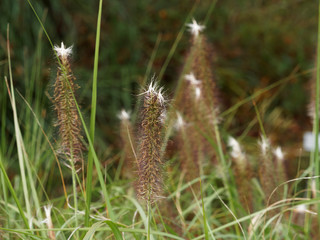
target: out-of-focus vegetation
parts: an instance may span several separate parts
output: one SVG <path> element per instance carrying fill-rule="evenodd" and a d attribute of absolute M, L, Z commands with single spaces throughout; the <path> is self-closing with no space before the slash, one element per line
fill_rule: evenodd
<path fill-rule="evenodd" d="M 214 46 L 215 71 L 221 91 L 221 100 L 225 108 L 256 91 L 290 75 L 295 70 L 307 70 L 313 67 L 313 62 L 316 46 L 317 10 L 311 1 L 285 1 L 281 0 L 267 1 L 228 0 L 218 1 L 204 31 Z M 192 1 L 172 1 L 168 2 L 143 0 L 145 1 L 104 1 L 103 8 L 99 73 L 99 85 L 97 119 L 100 136 L 112 143 L 114 136 L 113 128 L 117 122 L 116 114 L 121 108 L 132 109 L 135 95 L 143 78 L 158 36 L 161 40 L 152 68 L 151 74 L 158 74 L 178 33 L 193 5 Z M 49 44 L 44 35 L 39 39 L 40 26 L 26 1 L 17 1 L 1 0 L 1 37 L 0 41 L 1 75 L 7 72 L 5 43 L 6 35 L 6 24 L 10 23 L 13 69 L 17 88 L 21 93 L 25 92 L 28 78 L 37 77 L 44 89 L 52 85 L 53 76 L 50 70 L 55 60 Z M 81 101 L 86 108 L 90 100 L 90 82 L 92 78 L 92 71 L 95 41 L 96 21 L 98 1 L 57 1 L 38 1 L 33 3 L 43 21 L 48 32 L 55 44 L 63 43 L 74 46 L 75 54 L 73 65 L 75 73 L 81 84 Z M 307 87 L 310 74 L 296 77 L 286 84 L 276 98 L 270 103 L 272 107 L 279 107 L 284 116 L 295 120 L 294 128 L 301 128 L 306 119 L 304 114 L 308 98 Z M 176 83 L 176 75 L 180 70 L 189 40 L 188 36 L 184 35 L 165 73 L 163 81 L 173 87 Z M 193 16 L 200 22 L 204 20 L 211 1 L 196 1 L 196 9 Z M 37 75 L 33 76 L 30 72 L 35 59 L 38 46 L 41 58 Z M 241 115 L 241 110 L 237 116 L 240 120 L 239 132 L 254 115 Z M 53 105 L 45 97 L 43 107 L 49 115 Z M 268 98 L 276 93 L 274 89 L 261 97 Z M 249 103 L 244 110 L 252 109 Z"/>

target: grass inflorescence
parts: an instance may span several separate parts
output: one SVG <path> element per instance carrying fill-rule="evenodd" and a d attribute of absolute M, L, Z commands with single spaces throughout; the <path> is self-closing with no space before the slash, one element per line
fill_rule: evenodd
<path fill-rule="evenodd" d="M 56 125 L 59 129 L 59 137 L 61 138 L 59 151 L 61 155 L 75 163 L 80 163 L 81 164 L 83 160 L 82 151 L 84 148 L 83 142 L 83 138 L 81 134 L 81 122 L 76 106 L 74 96 L 76 91 L 79 87 L 75 82 L 76 79 L 73 74 L 70 64 L 70 59 L 72 51 L 72 47 L 66 48 L 62 42 L 60 47 L 56 46 L 55 50 L 59 58 L 59 67 L 58 67 L 56 80 L 54 84 L 54 95 L 53 99 L 54 103 L 54 107 L 57 114 L 57 121 Z"/>
<path fill-rule="evenodd" d="M 163 139 L 163 126 L 166 116 L 166 101 L 161 88 L 159 88 L 155 82 L 151 82 L 147 90 L 142 93 L 143 99 L 143 105 L 140 114 L 140 122 L 139 124 L 137 162 L 138 166 L 138 178 L 137 189 L 139 198 L 143 199 L 148 202 L 152 203 L 156 200 L 162 197 L 163 177 L 163 162 L 161 150 L 161 146 Z"/>

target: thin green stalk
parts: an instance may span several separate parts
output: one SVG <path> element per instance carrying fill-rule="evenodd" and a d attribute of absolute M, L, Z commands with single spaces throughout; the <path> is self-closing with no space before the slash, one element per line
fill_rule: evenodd
<path fill-rule="evenodd" d="M 320 2 L 319 0 L 318 13 L 318 36 L 317 57 L 317 70 L 316 89 L 315 110 L 314 130 L 315 138 L 315 149 L 314 153 L 315 169 L 315 175 L 319 176 L 320 172 L 320 168 L 319 163 L 320 165 L 319 158 L 319 104 L 320 96 L 319 98 L 320 84 Z M 318 222 L 320 222 L 320 203 L 318 203 L 317 206 L 318 218 Z M 316 189 L 319 189 L 320 185 L 319 178 L 317 178 L 316 181 Z M 320 196 L 319 192 L 317 190 L 317 196 Z M 320 224 L 319 226 L 319 231 L 320 229 Z"/>
<path fill-rule="evenodd" d="M 221 113 L 220 112 L 220 117 L 224 117 L 237 109 L 246 103 L 251 101 L 259 96 L 264 93 L 280 85 L 289 81 L 290 80 L 295 79 L 299 76 L 302 76 L 307 74 L 311 72 L 311 70 L 307 70 L 297 74 L 291 74 L 287 77 L 276 82 L 266 87 L 255 92 L 255 93 L 248 97 L 238 102 L 228 109 Z"/>
<path fill-rule="evenodd" d="M 205 212 L 205 208 L 204 204 L 203 197 L 202 182 L 201 179 L 199 180 L 200 186 L 201 200 L 202 204 L 203 220 L 204 226 L 205 240 L 208 240 L 209 238 L 208 228 L 206 216 Z"/>
<path fill-rule="evenodd" d="M 9 72 L 10 78 L 10 86 L 7 90 L 11 92 L 10 98 L 14 116 L 14 125 L 16 136 L 16 143 L 17 143 L 19 163 L 22 180 L 23 190 L 28 214 L 30 219 L 32 218 L 31 211 L 31 206 L 29 198 L 29 191 L 27 181 L 28 180 L 31 191 L 32 198 L 36 209 L 40 209 L 40 204 L 36 189 L 30 164 L 26 151 L 23 140 L 19 124 L 16 107 L 15 95 L 13 87 L 13 84 L 11 68 L 11 62 L 9 44 L 9 25 L 8 28 L 8 40 L 7 44 L 8 52 Z M 39 213 L 40 218 L 43 219 L 41 211 Z"/>
<path fill-rule="evenodd" d="M 19 201 L 17 197 L 13 187 L 10 181 L 5 169 L 3 165 L 2 155 L 0 152 L 0 168 L 2 172 L 2 176 L 3 176 L 7 186 L 16 204 L 19 211 L 21 217 L 24 223 L 26 228 L 29 229 L 30 229 L 29 226 L 28 221 L 23 211 L 22 206 L 21 206 Z"/>
<path fill-rule="evenodd" d="M 7 188 L 6 186 L 4 173 L 1 173 L 0 171 L 1 183 L 3 197 L 5 204 L 5 209 L 8 209 L 8 201 Z M 8 229 L 9 227 L 10 219 L 10 215 L 8 214 L 7 213 L 7 218 L 6 225 L 5 225 Z M 2 166 L 2 153 L 0 148 L 0 163 Z"/>
<path fill-rule="evenodd" d="M 40 123 L 39 118 L 38 118 L 33 110 L 30 105 L 24 97 L 18 92 L 18 93 L 20 96 L 24 101 L 27 106 L 33 115 L 35 120 L 37 120 L 34 122 L 36 122 L 46 140 L 50 147 L 54 155 L 56 162 L 58 166 L 61 178 L 62 186 L 63 184 L 63 189 L 66 201 L 67 201 L 68 198 L 64 181 L 61 167 L 59 161 L 55 152 L 55 150 L 44 130 Z M 44 188 L 42 185 L 40 180 L 38 176 L 37 175 L 40 185 L 41 185 L 46 196 L 47 200 L 49 200 L 49 198 L 45 192 Z M 35 173 L 35 170 L 34 171 Z"/>
<path fill-rule="evenodd" d="M 148 217 L 147 215 L 148 221 L 147 236 L 147 240 L 148 240 L 152 239 L 150 238 L 151 232 L 151 225 L 150 227 L 151 223 L 151 205 L 149 200 L 148 203 L 147 207 L 148 213 Z"/>
<path fill-rule="evenodd" d="M 92 142 L 94 145 L 95 125 L 96 114 L 97 94 L 97 82 L 98 70 L 99 50 L 100 38 L 101 22 L 102 8 L 102 4 L 103 0 L 100 0 L 99 7 L 98 17 L 97 21 L 97 25 L 96 40 L 95 46 L 94 67 L 93 73 L 92 94 L 91 112 L 90 125 L 90 136 L 89 136 Z M 89 149 L 88 158 L 87 172 L 86 191 L 86 201 L 85 222 L 85 226 L 89 226 L 89 220 L 90 210 L 92 191 L 92 182 L 93 160 L 93 154 L 91 148 Z"/>
<path fill-rule="evenodd" d="M 165 223 L 159 208 L 157 202 L 155 206 L 156 206 L 157 213 L 158 211 L 158 215 L 160 219 L 160 220 L 165 232 L 168 233 L 168 231 Z"/>
<path fill-rule="evenodd" d="M 8 59 L 9 71 L 10 87 L 10 91 L 11 95 L 10 98 L 13 111 L 14 123 L 14 127 L 15 131 L 17 148 L 18 152 L 18 156 L 20 171 L 23 188 L 24 198 L 27 210 L 27 214 L 29 219 L 31 219 L 32 215 L 31 214 L 31 206 L 29 200 L 29 194 L 27 185 L 27 181 L 25 172 L 25 168 L 24 164 L 23 155 L 21 144 L 22 139 L 20 131 L 15 102 L 15 96 L 13 88 L 13 83 L 11 65 L 10 49 L 9 34 L 9 25 L 8 23 L 7 30 L 7 43 Z"/>
<path fill-rule="evenodd" d="M 213 0 L 206 15 L 205 19 L 203 23 L 205 26 L 206 26 L 214 9 L 217 2 L 217 0 Z"/>
<path fill-rule="evenodd" d="M 6 147 L 8 143 L 7 144 L 6 129 L 6 120 L 7 112 L 6 114 L 7 109 L 6 104 L 7 106 L 7 95 L 6 91 L 5 84 L 6 83 L 2 82 L 3 85 L 1 94 L 2 98 L 2 103 L 4 104 L 0 107 L 2 108 L 1 114 L 1 146 L 0 146 L 2 151 L 5 151 Z"/>
<path fill-rule="evenodd" d="M 34 13 L 42 28 L 45 34 L 46 35 L 49 42 L 53 50 L 54 48 L 54 46 L 46 30 L 45 29 L 44 25 L 43 25 L 42 21 L 35 10 L 31 2 L 29 1 L 31 0 L 27 0 L 30 7 Z"/>
<path fill-rule="evenodd" d="M 198 1 L 195 1 L 193 6 L 186 19 L 177 36 L 174 43 L 173 44 L 165 61 L 160 71 L 158 79 L 159 83 L 161 81 L 164 74 L 168 66 L 171 59 L 174 54 L 177 47 L 183 35 L 184 31 L 186 27 L 186 23 L 188 22 L 195 10 L 197 5 L 198 5 Z"/>
<path fill-rule="evenodd" d="M 103 194 L 105 198 L 107 210 L 108 210 L 108 214 L 111 220 L 114 221 L 115 221 L 115 215 L 114 215 L 110 200 L 106 187 L 106 185 L 103 176 L 99 160 L 94 149 L 92 141 L 91 141 L 89 133 L 82 115 L 78 104 L 75 100 L 75 103 L 84 129 L 86 136 L 88 140 L 89 148 L 92 152 L 94 163 L 96 167 L 97 172 L 100 185 L 102 189 Z M 73 93 L 72 94 L 73 98 L 75 99 L 75 97 Z"/>
<path fill-rule="evenodd" d="M 161 232 L 155 231 L 151 231 L 151 234 L 155 234 L 154 235 L 166 237 L 166 239 L 170 239 L 185 240 L 185 238 L 182 238 L 178 236 L 168 233 Z M 145 234 L 147 230 L 143 229 L 140 229 L 124 227 L 120 227 L 117 229 L 121 232 L 136 233 L 140 233 Z M 30 231 L 30 229 L 11 229 L 1 228 L 0 226 L 0 230 L 15 233 L 27 234 L 31 236 Z M 105 232 L 109 231 L 109 232 L 113 230 L 110 226 L 110 221 L 107 221 L 108 227 L 99 227 L 94 229 L 95 232 L 101 231 Z M 74 230 L 76 229 L 71 227 L 67 228 L 68 227 L 64 228 L 54 228 L 49 230 L 54 231 L 56 232 L 59 231 L 69 231 L 69 232 Z M 83 227 L 78 229 L 78 231 L 88 231 L 92 230 L 93 227 Z M 38 232 L 43 231 L 49 231 L 46 229 L 35 229 L 34 231 Z"/>
<path fill-rule="evenodd" d="M 264 138 L 266 139 L 267 137 L 264 129 L 263 122 L 262 122 L 260 114 L 258 109 L 254 100 L 252 102 L 255 110 L 258 121 L 260 128 L 261 131 Z"/>
<path fill-rule="evenodd" d="M 233 213 L 237 212 L 236 211 L 233 198 L 234 196 L 231 186 L 235 186 L 234 179 L 233 180 L 231 173 L 230 176 L 230 180 L 232 181 L 228 181 L 228 179 L 225 173 L 225 171 L 222 175 L 223 177 L 223 181 L 224 185 L 227 190 L 227 195 L 230 202 L 230 208 Z M 223 152 L 220 134 L 219 128 L 217 123 L 215 121 L 214 126 L 214 132 L 215 132 L 218 149 L 218 152 L 220 160 L 221 160 L 223 169 L 228 171 L 227 172 L 229 173 L 230 171 L 227 167 L 227 165 Z M 235 225 L 235 228 L 238 236 L 242 235 L 241 234 L 238 225 Z"/>
<path fill-rule="evenodd" d="M 74 200 L 74 206 L 75 222 L 75 227 L 77 228 L 79 226 L 78 221 L 78 203 L 77 198 L 76 181 L 77 183 L 76 176 L 77 175 L 76 172 L 75 166 L 72 158 L 71 160 L 72 174 L 72 180 Z M 76 238 L 79 239 L 79 233 L 80 232 L 76 231 Z"/>

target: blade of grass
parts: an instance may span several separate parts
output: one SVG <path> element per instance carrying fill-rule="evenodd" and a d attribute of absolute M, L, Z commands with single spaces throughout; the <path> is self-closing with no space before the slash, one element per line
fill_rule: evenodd
<path fill-rule="evenodd" d="M 29 199 L 29 193 L 28 189 L 24 162 L 22 149 L 21 144 L 22 137 L 21 136 L 17 114 L 15 100 L 15 96 L 13 88 L 13 83 L 11 65 L 10 47 L 9 32 L 9 23 L 7 26 L 7 44 L 8 64 L 9 70 L 10 88 L 8 88 L 9 97 L 11 102 L 13 113 L 14 123 L 14 127 L 15 131 L 17 148 L 18 152 L 18 156 L 20 171 L 23 188 L 24 198 L 27 210 L 27 214 L 29 219 L 31 219 L 32 215 L 31 214 L 31 207 Z M 7 78 L 6 81 L 7 83 Z"/>
<path fill-rule="evenodd" d="M 9 26 L 8 24 L 7 33 L 7 37 L 8 59 L 9 66 L 10 84 L 10 88 L 8 85 L 8 89 L 11 93 L 10 98 L 13 111 L 14 115 L 14 127 L 15 129 L 19 161 L 19 165 L 21 168 L 23 189 L 27 207 L 27 211 L 30 220 L 32 218 L 31 211 L 31 205 L 29 201 L 29 191 L 27 183 L 27 176 L 31 192 L 32 197 L 36 209 L 40 209 L 40 203 L 35 185 L 31 168 L 30 164 L 22 136 L 20 128 L 19 123 L 16 107 L 15 95 L 13 87 L 13 82 L 11 68 L 10 46 L 9 33 Z M 42 220 L 43 218 L 42 213 L 40 210 L 39 215 Z"/>
<path fill-rule="evenodd" d="M 159 236 L 167 237 L 167 239 L 185 240 L 186 239 L 172 234 L 156 231 L 151 231 L 151 235 L 152 234 Z M 80 228 L 54 228 L 49 230 L 54 231 L 56 232 L 59 231 L 73 231 L 76 229 L 79 231 L 88 231 L 93 228 L 91 227 L 84 227 Z M 118 228 L 120 232 L 135 233 L 139 233 L 146 234 L 146 230 L 144 229 L 137 229 L 118 227 L 120 228 Z M 1 228 L 0 226 L 0 230 L 8 231 L 13 232 L 25 232 L 25 234 L 29 234 L 27 233 L 31 231 L 30 229 L 9 229 Z M 107 231 L 111 231 L 111 229 L 108 225 L 108 227 L 101 227 L 97 226 L 99 227 L 95 227 L 95 231 L 101 231 L 105 232 Z M 38 232 L 45 231 L 49 231 L 46 229 L 38 228 L 40 229 L 34 229 L 34 231 Z M 102 226 L 104 224 L 100 222 L 99 222 Z M 86 238 L 89 239 L 91 238 Z"/>
<path fill-rule="evenodd" d="M 202 182 L 201 180 L 199 181 L 200 185 L 201 199 L 202 205 L 202 209 L 203 221 L 204 225 L 205 239 L 207 240 L 209 239 L 208 226 L 205 210 L 204 202 L 203 197 Z M 215 239 L 213 235 L 212 234 L 212 238 Z"/>
<path fill-rule="evenodd" d="M 0 152 L 0 168 L 2 172 L 2 175 L 5 181 L 6 185 L 12 196 L 16 204 L 19 211 L 19 213 L 25 225 L 25 227 L 29 229 L 29 226 L 28 221 L 24 213 L 21 205 L 18 199 L 11 183 L 5 169 L 3 165 L 2 155 Z"/>
<path fill-rule="evenodd" d="M 143 222 L 144 222 L 145 229 L 148 229 L 149 221 L 148 223 L 149 219 L 149 215 L 147 216 L 144 211 L 141 205 L 134 199 L 128 196 L 126 196 L 135 206 L 137 209 Z M 151 235 L 151 230 L 150 232 L 150 236 L 149 236 L 151 240 L 153 240 L 154 239 L 152 233 Z"/>
<path fill-rule="evenodd" d="M 193 6 L 188 15 L 175 40 L 163 65 L 161 69 L 159 74 L 158 79 L 159 83 L 161 81 L 166 70 L 168 66 L 170 61 L 172 58 L 179 43 L 183 35 L 184 31 L 186 27 L 186 23 L 188 22 L 195 10 L 199 2 L 197 1 L 195 1 Z"/>
<path fill-rule="evenodd" d="M 253 100 L 252 99 L 252 103 L 254 107 L 256 114 L 257 118 L 260 128 L 261 131 L 263 136 L 266 139 L 267 138 L 265 130 L 263 124 L 258 108 L 255 101 Z"/>
<path fill-rule="evenodd" d="M 205 19 L 203 23 L 205 26 L 206 26 L 214 9 L 217 2 L 217 0 L 213 0 L 206 15 Z"/>
<path fill-rule="evenodd" d="M 319 163 L 320 165 L 319 158 L 319 110 L 320 90 L 320 2 L 319 0 L 318 13 L 318 29 L 317 50 L 317 68 L 316 89 L 315 110 L 314 130 L 315 144 L 314 158 L 315 168 L 315 175 L 319 175 L 320 173 L 320 168 Z M 318 218 L 318 222 L 320 222 L 320 203 L 318 203 L 317 206 Z M 316 189 L 320 189 L 320 182 L 318 178 L 316 180 Z M 318 191 L 317 192 L 317 197 L 320 195 Z M 320 224 L 319 226 L 318 225 L 320 231 Z"/>
<path fill-rule="evenodd" d="M 102 4 L 103 0 L 100 0 L 99 5 L 99 9 L 97 22 L 96 37 L 95 49 L 94 64 L 93 76 L 92 91 L 91 115 L 90 122 L 90 138 L 92 142 L 94 145 L 95 125 L 96 114 L 97 94 L 97 84 L 98 68 L 99 52 L 100 38 L 101 22 L 102 8 Z M 85 226 L 89 226 L 89 220 L 90 210 L 92 191 L 92 181 L 93 159 L 93 154 L 91 150 L 92 149 L 89 149 L 88 158 L 87 168 L 86 191 L 86 199 L 85 222 Z"/>
<path fill-rule="evenodd" d="M 18 91 L 18 93 L 25 103 L 33 115 L 36 122 L 41 131 L 50 147 L 54 155 L 56 162 L 57 163 L 60 175 L 62 184 L 63 185 L 63 189 L 66 201 L 68 202 L 68 198 L 66 190 L 66 188 L 65 184 L 61 167 L 60 163 L 54 148 L 50 141 L 41 124 L 38 117 L 37 117 L 35 112 L 33 110 L 30 105 L 24 97 Z M 49 201 L 47 194 L 45 194 L 48 201 Z M 40 180 L 39 181 L 40 183 Z"/>
<path fill-rule="evenodd" d="M 105 223 L 107 223 L 111 229 L 113 233 L 116 240 L 123 240 L 122 237 L 121 233 L 119 229 L 116 224 L 109 220 L 105 221 Z"/>
<path fill-rule="evenodd" d="M 250 96 L 240 101 L 239 101 L 234 105 L 220 114 L 220 117 L 224 117 L 230 113 L 234 111 L 244 104 L 251 101 L 259 96 L 264 93 L 280 85 L 289 81 L 290 80 L 295 79 L 299 76 L 302 76 L 310 73 L 313 70 L 309 70 L 303 71 L 300 73 L 296 74 L 296 67 L 293 72 L 287 77 L 276 82 L 264 88 L 257 91 L 253 94 Z"/>

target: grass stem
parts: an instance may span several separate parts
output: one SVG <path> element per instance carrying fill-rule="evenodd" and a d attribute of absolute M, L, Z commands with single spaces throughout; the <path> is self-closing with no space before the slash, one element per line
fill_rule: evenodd
<path fill-rule="evenodd" d="M 102 8 L 102 4 L 103 0 L 100 0 L 99 5 L 99 9 L 97 23 L 96 41 L 95 45 L 94 68 L 93 72 L 92 95 L 91 111 L 90 126 L 90 136 L 89 136 L 92 142 L 94 145 L 95 125 L 96 112 L 97 96 L 97 84 L 98 70 L 99 50 L 100 38 L 101 22 Z M 89 218 L 91 201 L 92 191 L 92 182 L 93 160 L 93 154 L 91 148 L 89 149 L 88 158 L 87 172 L 86 191 L 86 201 L 85 222 L 85 226 L 89 226 Z"/>

